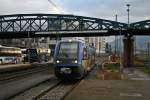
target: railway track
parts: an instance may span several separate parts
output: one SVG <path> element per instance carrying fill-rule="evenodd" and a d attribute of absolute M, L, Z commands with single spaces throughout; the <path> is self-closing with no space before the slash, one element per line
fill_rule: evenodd
<path fill-rule="evenodd" d="M 58 85 L 53 88 L 43 95 L 40 96 L 34 99 L 39 100 L 62 100 L 76 87 L 80 82 L 81 81 L 76 82 L 78 81 L 70 82 L 65 82 L 61 81 Z"/>
<path fill-rule="evenodd" d="M 15 96 L 10 98 L 10 100 L 64 100 L 66 96 L 68 96 L 71 92 L 81 81 L 85 79 L 89 79 L 93 72 L 94 74 L 97 69 L 96 65 L 87 76 L 83 79 L 79 81 L 71 81 L 73 82 L 61 81 L 59 80 L 55 77 L 52 78 L 37 85 L 23 92 L 18 94 Z M 100 60 L 99 63 L 103 61 L 104 60 Z"/>
<path fill-rule="evenodd" d="M 8 73 L 10 72 L 0 74 L 0 83 L 8 82 L 16 80 L 19 78 L 29 77 L 28 76 L 28 75 L 32 75 L 33 74 L 47 71 L 49 68 L 47 67 L 34 67 L 34 68 L 19 70 L 20 71 L 15 71 Z"/>
<path fill-rule="evenodd" d="M 34 87 L 33 87 L 26 91 L 15 96 L 10 99 L 11 100 L 64 100 L 66 96 L 68 96 L 71 92 L 82 80 L 86 79 L 86 77 L 82 79 L 77 81 L 78 80 L 74 81 L 63 81 L 59 80 L 55 77 L 53 77 L 53 78 L 42 83 Z M 95 71 L 95 67 L 96 68 L 95 66 L 90 73 L 94 73 L 92 72 Z"/>
<path fill-rule="evenodd" d="M 65 98 L 80 82 L 79 80 L 78 82 L 76 81 L 69 82 L 65 81 L 61 81 L 59 80 L 55 77 L 54 77 L 50 79 L 36 86 L 35 86 L 28 90 L 15 96 L 10 98 L 10 100 L 61 100 Z"/>
<path fill-rule="evenodd" d="M 47 66 L 43 66 L 41 67 L 35 67 L 32 69 L 24 70 L 17 72 L 15 72 L 4 74 L 3 75 L 5 78 L 1 78 L 0 85 L 1 89 L 0 94 L 0 100 L 8 99 L 17 95 L 25 91 L 26 91 L 31 88 L 48 80 L 52 77 L 54 76 L 49 72 L 50 68 Z M 2 75 L 0 76 L 2 77 Z"/>

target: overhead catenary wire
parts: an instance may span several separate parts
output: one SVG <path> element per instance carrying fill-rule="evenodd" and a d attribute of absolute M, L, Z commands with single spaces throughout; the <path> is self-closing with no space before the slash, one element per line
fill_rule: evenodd
<path fill-rule="evenodd" d="M 51 0 L 48 0 L 49 3 L 62 13 L 64 14 L 65 12 L 61 9 L 63 8 L 58 7 L 56 3 Z"/>
<path fill-rule="evenodd" d="M 52 1 L 51 0 L 47 0 L 55 7 L 58 8 L 56 4 Z"/>

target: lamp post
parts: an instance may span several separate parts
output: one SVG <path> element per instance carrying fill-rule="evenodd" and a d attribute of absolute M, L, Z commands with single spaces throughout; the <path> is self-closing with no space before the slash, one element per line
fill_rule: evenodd
<path fill-rule="evenodd" d="M 130 4 L 125 5 L 128 7 L 127 9 L 128 15 L 128 29 L 130 27 L 129 16 L 130 9 L 129 8 L 130 8 Z"/>
<path fill-rule="evenodd" d="M 115 56 L 117 54 L 118 56 L 118 38 L 119 37 L 115 36 Z M 116 13 L 115 18 L 116 23 L 118 21 L 117 17 L 118 18 L 117 14 Z"/>

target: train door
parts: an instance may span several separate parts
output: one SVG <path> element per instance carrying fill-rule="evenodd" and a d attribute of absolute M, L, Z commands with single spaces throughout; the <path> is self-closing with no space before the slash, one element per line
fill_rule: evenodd
<path fill-rule="evenodd" d="M 85 47 L 83 50 L 83 56 L 82 65 L 86 71 L 89 71 L 89 60 L 88 49 Z"/>

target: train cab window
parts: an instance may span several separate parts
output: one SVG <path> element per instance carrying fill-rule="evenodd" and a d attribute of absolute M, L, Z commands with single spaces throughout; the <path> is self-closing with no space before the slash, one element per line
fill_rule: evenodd
<path fill-rule="evenodd" d="M 77 54 L 78 50 L 78 43 L 73 42 L 67 43 L 69 42 L 64 43 L 66 42 L 62 43 L 61 42 L 58 54 L 58 58 L 69 59 L 77 59 L 78 53 Z"/>
<path fill-rule="evenodd" d="M 83 59 L 86 60 L 88 59 L 88 52 L 87 48 L 84 48 L 83 51 Z"/>

